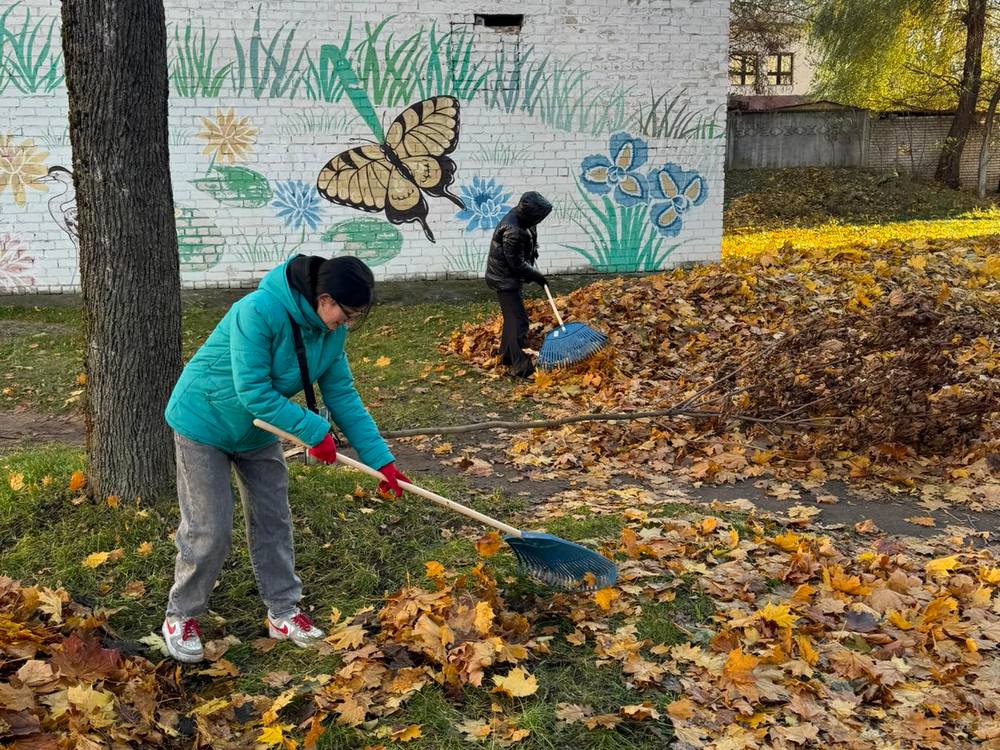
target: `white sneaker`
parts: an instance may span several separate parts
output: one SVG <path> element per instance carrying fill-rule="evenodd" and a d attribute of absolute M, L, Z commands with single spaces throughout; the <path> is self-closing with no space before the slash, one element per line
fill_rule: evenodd
<path fill-rule="evenodd" d="M 166 617 L 161 629 L 164 640 L 168 651 L 173 658 L 183 663 L 196 663 L 203 660 L 204 656 L 199 625 L 196 618 Z"/>
<path fill-rule="evenodd" d="M 281 640 L 292 640 L 298 647 L 309 647 L 324 636 L 324 632 L 315 626 L 310 618 L 297 608 L 291 615 L 280 618 L 273 618 L 269 610 L 267 618 L 269 636 L 274 639 Z"/>

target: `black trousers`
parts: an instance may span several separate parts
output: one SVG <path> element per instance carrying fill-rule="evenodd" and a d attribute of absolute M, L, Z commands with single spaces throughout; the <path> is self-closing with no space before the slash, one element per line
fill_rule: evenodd
<path fill-rule="evenodd" d="M 523 350 L 527 343 L 529 320 L 524 304 L 521 289 L 506 291 L 496 291 L 503 318 L 503 326 L 500 347 L 501 364 L 508 365 L 512 374 L 519 377 L 528 377 L 536 370 L 531 359 Z"/>

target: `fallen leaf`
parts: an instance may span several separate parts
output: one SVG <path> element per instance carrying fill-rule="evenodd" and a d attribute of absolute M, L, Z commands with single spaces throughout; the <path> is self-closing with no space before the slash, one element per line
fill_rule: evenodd
<path fill-rule="evenodd" d="M 80 470 L 76 470 L 72 472 L 68 485 L 69 490 L 75 492 L 83 488 L 86 484 L 86 476 L 84 472 Z"/>
<path fill-rule="evenodd" d="M 421 724 L 412 724 L 393 732 L 390 736 L 392 740 L 400 742 L 408 742 L 416 739 L 422 736 Z"/>
<path fill-rule="evenodd" d="M 492 679 L 496 686 L 492 692 L 501 692 L 513 697 L 525 697 L 534 694 L 538 688 L 537 679 L 519 667 L 515 667 L 505 676 L 494 675 Z"/>
<path fill-rule="evenodd" d="M 111 552 L 93 552 L 81 561 L 81 565 L 86 568 L 95 569 L 108 561 L 111 555 Z"/>

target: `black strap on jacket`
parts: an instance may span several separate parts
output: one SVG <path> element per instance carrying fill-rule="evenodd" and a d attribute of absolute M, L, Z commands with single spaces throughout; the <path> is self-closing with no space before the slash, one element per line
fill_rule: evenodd
<path fill-rule="evenodd" d="M 307 405 L 310 411 L 318 413 L 312 381 L 309 375 L 305 350 L 300 327 L 289 312 L 289 318 L 292 329 L 295 348 L 300 370 Z"/>

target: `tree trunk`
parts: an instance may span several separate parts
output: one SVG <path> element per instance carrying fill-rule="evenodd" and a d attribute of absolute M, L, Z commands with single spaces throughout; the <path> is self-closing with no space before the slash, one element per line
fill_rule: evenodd
<path fill-rule="evenodd" d="M 960 168 L 962 155 L 969 131 L 974 123 L 981 81 L 982 53 L 985 32 L 986 14 L 988 0 L 968 0 L 968 8 L 963 20 L 967 28 L 965 54 L 957 110 L 944 144 L 935 175 L 935 179 L 953 188 L 960 188 Z"/>
<path fill-rule="evenodd" d="M 979 157 L 977 188 L 977 194 L 980 200 L 985 199 L 987 188 L 987 171 L 990 153 L 990 146 L 996 109 L 1000 101 L 1000 85 L 998 85 L 991 97 L 988 107 Z"/>
<path fill-rule="evenodd" d="M 167 128 L 167 75 L 165 14 L 162 0 L 62 0 L 62 36 L 69 104 L 69 122 L 79 223 L 81 284 L 85 312 L 87 393 L 86 416 L 89 492 L 98 499 L 115 494 L 124 500 L 168 490 L 175 480 L 171 434 L 163 419 L 163 409 L 181 366 L 179 265 L 169 167 Z"/>

